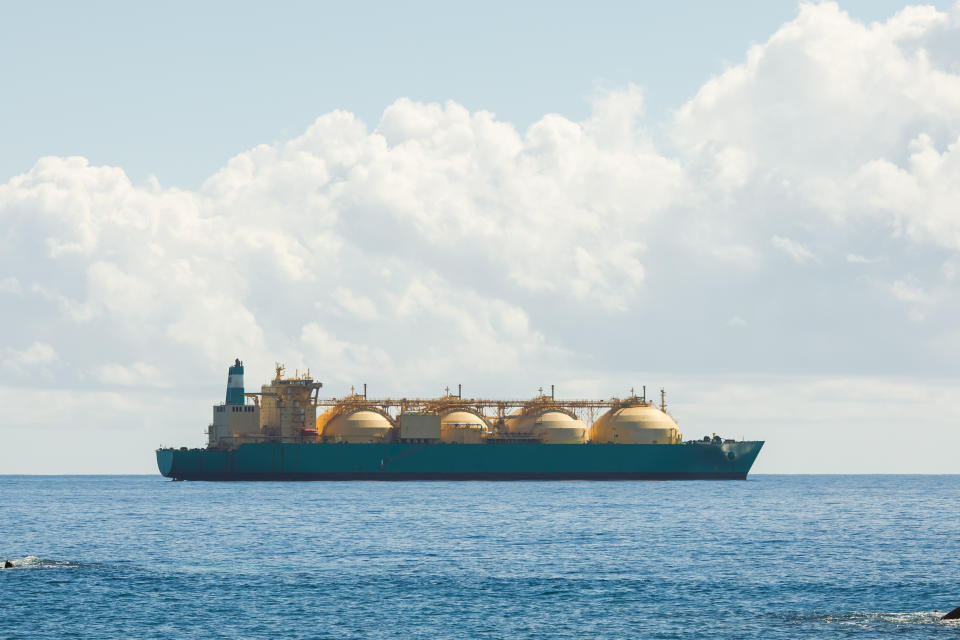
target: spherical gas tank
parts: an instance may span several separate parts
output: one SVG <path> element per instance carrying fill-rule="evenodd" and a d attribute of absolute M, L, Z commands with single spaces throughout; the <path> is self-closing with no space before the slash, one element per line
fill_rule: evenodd
<path fill-rule="evenodd" d="M 516 416 L 507 419 L 508 430 L 512 433 L 523 434 L 530 434 L 539 438 L 541 442 L 548 444 L 581 444 L 586 441 L 587 429 L 582 421 L 562 411 L 554 410 L 548 410 L 540 413 L 533 413 L 526 415 L 513 414 Z"/>
<path fill-rule="evenodd" d="M 681 441 L 682 436 L 676 423 L 668 414 L 653 406 L 635 406 L 610 410 L 602 415 L 590 428 L 590 441 L 596 443 L 635 444 L 673 444 Z"/>
<path fill-rule="evenodd" d="M 387 439 L 392 428 L 390 421 L 384 416 L 376 411 L 364 409 L 341 413 L 328 417 L 329 412 L 319 417 L 317 421 L 317 428 L 322 434 L 323 439 L 328 441 L 357 443 L 381 442 Z"/>
<path fill-rule="evenodd" d="M 455 410 L 441 415 L 441 441 L 449 443 L 478 444 L 482 442 L 484 436 L 490 432 L 490 426 L 486 419 L 479 415 L 470 411 L 460 410 Z"/>

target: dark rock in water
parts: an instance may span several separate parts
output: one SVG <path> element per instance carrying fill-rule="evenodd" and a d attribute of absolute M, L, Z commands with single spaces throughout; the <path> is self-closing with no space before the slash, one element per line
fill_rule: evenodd
<path fill-rule="evenodd" d="M 3 564 L 3 569 L 12 568 L 15 566 L 9 560 L 5 560 Z"/>
<path fill-rule="evenodd" d="M 940 618 L 943 620 L 949 620 L 960 619 L 960 607 L 958 607 L 948 613 Z"/>

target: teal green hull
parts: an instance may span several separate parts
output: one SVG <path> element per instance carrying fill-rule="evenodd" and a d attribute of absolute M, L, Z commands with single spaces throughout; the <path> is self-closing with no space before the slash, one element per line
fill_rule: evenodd
<path fill-rule="evenodd" d="M 266 443 L 244 444 L 233 450 L 181 449 L 159 449 L 156 453 L 161 475 L 180 480 L 427 480 L 674 479 L 745 479 L 763 444 L 760 440 L 718 444 L 697 442 L 671 445 L 657 444 L 595 444 L 573 445 L 529 443 L 465 444 L 345 443 Z"/>

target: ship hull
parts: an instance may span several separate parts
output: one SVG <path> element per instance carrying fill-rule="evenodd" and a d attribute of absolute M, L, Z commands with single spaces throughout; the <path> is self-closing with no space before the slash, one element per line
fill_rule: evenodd
<path fill-rule="evenodd" d="M 294 480 L 696 480 L 745 479 L 763 444 L 760 440 L 746 442 L 663 444 L 593 444 L 575 445 L 530 443 L 444 444 L 371 443 L 367 444 L 330 443 L 249 443 L 232 450 L 200 449 L 157 449 L 158 468 L 163 476 L 179 480 Z"/>

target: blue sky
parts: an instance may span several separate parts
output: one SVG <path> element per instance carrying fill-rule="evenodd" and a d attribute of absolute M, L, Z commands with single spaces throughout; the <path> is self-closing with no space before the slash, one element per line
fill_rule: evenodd
<path fill-rule="evenodd" d="M 211 405 L 222 397 L 227 365 L 236 357 L 246 360 L 248 387 L 266 381 L 276 360 L 315 372 L 332 396 L 368 382 L 374 395 L 435 395 L 462 382 L 467 394 L 516 397 L 556 383 L 559 397 L 607 397 L 662 386 L 686 436 L 720 433 L 769 441 L 755 469 L 761 472 L 956 472 L 960 288 L 960 4 L 908 5 L 893 2 L 489 5 L 453 10 L 447 5 L 168 3 L 147 8 L 118 3 L 6 5 L 0 26 L 0 365 L 0 401 L 9 410 L 0 432 L 8 472 L 153 472 L 156 445 L 201 445 Z"/>

